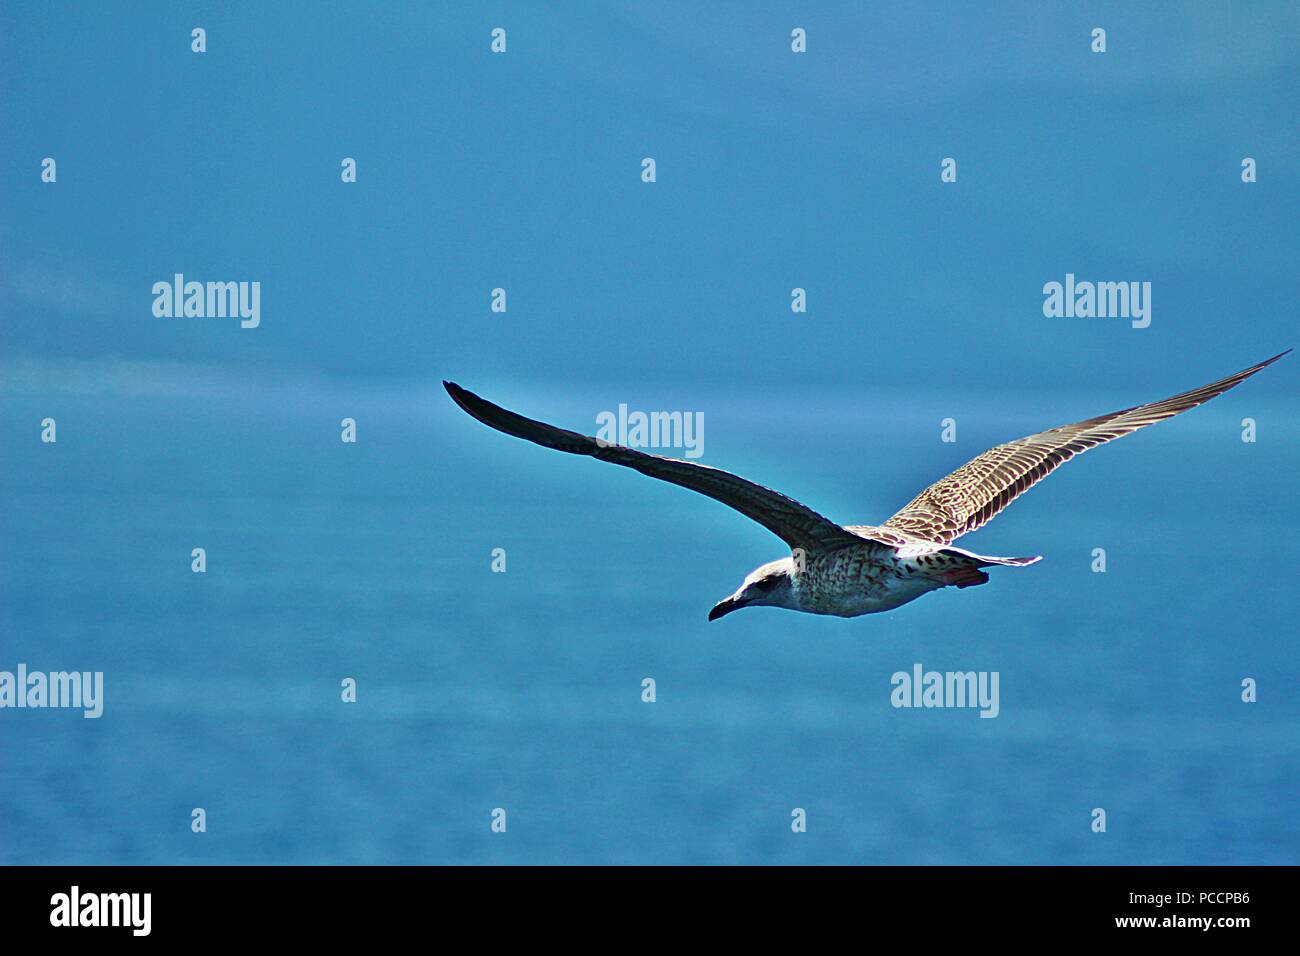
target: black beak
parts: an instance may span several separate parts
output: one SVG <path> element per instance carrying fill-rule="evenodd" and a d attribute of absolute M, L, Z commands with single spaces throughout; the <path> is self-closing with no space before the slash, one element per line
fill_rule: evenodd
<path fill-rule="evenodd" d="M 714 621 L 735 610 L 746 606 L 747 602 L 734 600 L 733 598 L 727 598 L 715 605 L 710 611 L 708 615 L 708 621 Z"/>

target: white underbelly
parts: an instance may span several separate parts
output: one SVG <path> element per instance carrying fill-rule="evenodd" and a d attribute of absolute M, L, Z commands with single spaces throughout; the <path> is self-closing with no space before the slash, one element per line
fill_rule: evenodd
<path fill-rule="evenodd" d="M 892 610 L 942 586 L 942 584 L 921 573 L 903 574 L 896 573 L 896 567 L 883 566 L 865 555 L 846 554 L 842 552 L 823 563 L 811 566 L 803 574 L 796 577 L 795 588 L 802 610 L 813 613 L 849 617 Z"/>
<path fill-rule="evenodd" d="M 862 592 L 838 595 L 833 599 L 822 602 L 826 608 L 814 612 L 848 617 L 888 611 L 908 603 L 940 587 L 935 582 L 920 578 L 894 581 L 872 593 Z"/>

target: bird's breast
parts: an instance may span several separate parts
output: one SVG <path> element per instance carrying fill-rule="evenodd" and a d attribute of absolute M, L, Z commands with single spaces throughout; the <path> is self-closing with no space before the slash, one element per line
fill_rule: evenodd
<path fill-rule="evenodd" d="M 793 587 L 801 609 L 808 612 L 841 616 L 854 616 L 892 609 L 934 589 L 935 584 L 909 567 L 909 562 L 881 549 L 876 545 L 846 548 L 808 560 L 803 570 L 793 576 Z"/>

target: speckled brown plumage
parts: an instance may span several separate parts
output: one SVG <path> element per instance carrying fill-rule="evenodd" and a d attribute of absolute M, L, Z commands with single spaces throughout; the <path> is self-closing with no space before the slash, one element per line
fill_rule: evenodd
<path fill-rule="evenodd" d="M 1192 408 L 1218 396 L 1288 353 L 1284 352 L 1265 361 L 1214 383 L 1156 402 L 1130 408 L 1056 428 L 993 447 L 927 488 L 885 523 L 885 527 L 945 545 L 988 522 L 1018 496 L 1069 459 L 1085 451 Z"/>
<path fill-rule="evenodd" d="M 927 488 L 882 525 L 839 525 L 792 498 L 725 471 L 698 463 L 655 455 L 558 428 L 505 410 L 454 384 L 443 382 L 450 396 L 466 413 L 495 429 L 556 450 L 593 457 L 705 494 L 735 509 L 775 533 L 789 546 L 793 554 L 754 569 L 737 592 L 714 607 L 710 621 L 744 605 L 773 605 L 814 613 L 853 616 L 892 609 L 940 587 L 974 587 L 989 580 L 983 569 L 996 565 L 1021 567 L 1039 560 L 1038 556 L 1009 558 L 980 555 L 951 545 L 956 538 L 987 523 L 1020 494 L 1077 454 L 1209 401 L 1288 353 L 1284 352 L 1239 373 L 1174 397 L 1049 430 L 994 447 Z"/>

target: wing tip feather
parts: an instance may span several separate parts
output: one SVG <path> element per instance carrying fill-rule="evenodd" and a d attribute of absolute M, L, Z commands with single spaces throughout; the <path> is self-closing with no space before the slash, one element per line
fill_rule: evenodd
<path fill-rule="evenodd" d="M 455 404 L 472 417 L 481 422 L 495 428 L 499 427 L 490 421 L 486 416 L 486 412 L 494 406 L 474 393 L 453 382 L 443 380 L 443 385 L 448 394 Z"/>

